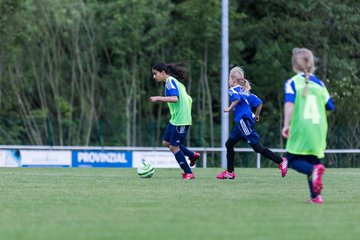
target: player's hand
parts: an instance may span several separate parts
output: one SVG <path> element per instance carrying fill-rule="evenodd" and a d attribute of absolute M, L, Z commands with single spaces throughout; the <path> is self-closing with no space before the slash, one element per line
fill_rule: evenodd
<path fill-rule="evenodd" d="M 231 109 L 227 107 L 225 107 L 224 110 L 224 112 L 228 112 L 232 110 Z"/>
<path fill-rule="evenodd" d="M 290 135 L 290 129 L 291 128 L 287 127 L 284 126 L 282 130 L 282 135 L 284 138 L 288 138 Z"/>
<path fill-rule="evenodd" d="M 149 97 L 149 101 L 151 102 L 155 102 L 159 99 L 155 96 L 151 96 L 153 97 Z"/>
<path fill-rule="evenodd" d="M 255 121 L 258 122 L 259 122 L 260 118 L 260 116 L 255 116 Z"/>

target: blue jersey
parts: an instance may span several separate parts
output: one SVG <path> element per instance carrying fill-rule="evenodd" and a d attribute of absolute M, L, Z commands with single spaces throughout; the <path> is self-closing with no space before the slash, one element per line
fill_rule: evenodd
<path fill-rule="evenodd" d="M 240 85 L 233 87 L 230 88 L 228 92 L 229 92 L 230 102 L 234 102 L 235 100 L 239 101 L 237 105 L 233 108 L 234 118 L 235 118 L 235 122 L 240 122 L 240 120 L 244 118 L 249 119 L 253 122 L 255 122 L 254 115 L 251 108 L 255 108 L 261 104 L 262 104 L 262 100 L 255 95 L 251 93 L 247 93 L 243 91 Z"/>

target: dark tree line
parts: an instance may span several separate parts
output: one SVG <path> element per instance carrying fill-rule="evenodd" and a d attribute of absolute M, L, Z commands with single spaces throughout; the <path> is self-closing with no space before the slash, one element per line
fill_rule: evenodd
<path fill-rule="evenodd" d="M 150 66 L 158 61 L 187 63 L 189 75 L 186 85 L 194 100 L 193 124 L 188 141 L 190 146 L 220 146 L 220 114 L 222 109 L 220 92 L 221 56 L 221 0 L 153 0 L 0 0 L 0 144 L 48 145 L 159 146 L 162 132 L 168 117 L 168 111 L 165 105 L 148 103 L 148 96 L 163 93 L 163 86 L 157 84 L 151 79 Z M 359 108 L 360 30 L 360 5 L 358 1 L 323 0 L 315 1 L 260 0 L 256 1 L 229 1 L 230 65 L 243 65 L 248 79 L 252 82 L 254 92 L 264 100 L 261 122 L 257 126 L 264 144 L 270 147 L 284 147 L 284 142 L 280 135 L 282 123 L 283 83 L 293 75 L 290 62 L 291 50 L 295 47 L 306 47 L 314 51 L 317 58 L 317 74 L 326 84 L 334 99 L 336 111 L 329 116 L 329 148 L 359 148 L 360 140 Z M 339 158 L 332 157 L 329 164 L 338 165 Z M 346 156 L 354 161 L 352 156 Z"/>

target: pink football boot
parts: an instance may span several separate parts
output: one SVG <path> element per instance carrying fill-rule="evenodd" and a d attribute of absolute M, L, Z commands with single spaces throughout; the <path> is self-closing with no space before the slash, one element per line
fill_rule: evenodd
<path fill-rule="evenodd" d="M 308 203 L 318 204 L 322 204 L 323 203 L 323 199 L 322 199 L 321 195 L 317 195 L 317 197 L 309 199 L 307 202 Z"/>
<path fill-rule="evenodd" d="M 235 172 L 231 172 L 231 173 L 226 170 L 222 172 L 215 177 L 218 179 L 235 179 L 236 175 L 235 177 Z"/>
<path fill-rule="evenodd" d="M 200 158 L 200 153 L 195 152 L 194 155 L 194 157 L 193 158 L 189 158 L 190 162 L 190 167 L 193 167 L 198 159 Z"/>
<path fill-rule="evenodd" d="M 313 190 L 315 194 L 320 194 L 322 190 L 323 186 L 322 181 L 322 175 L 323 175 L 325 171 L 325 167 L 321 164 L 316 164 L 318 165 L 314 165 L 314 169 L 312 173 L 312 180 Z"/>
<path fill-rule="evenodd" d="M 182 175 L 182 179 L 186 180 L 195 179 L 195 175 L 192 173 L 183 173 Z"/>
<path fill-rule="evenodd" d="M 282 177 L 285 177 L 288 170 L 288 162 L 286 157 L 281 158 L 284 160 L 279 164 L 279 168 L 281 172 Z"/>

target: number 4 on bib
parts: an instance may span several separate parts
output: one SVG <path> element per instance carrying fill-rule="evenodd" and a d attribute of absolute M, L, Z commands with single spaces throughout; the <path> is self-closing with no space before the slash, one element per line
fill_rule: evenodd
<path fill-rule="evenodd" d="M 320 120 L 321 116 L 319 111 L 316 99 L 316 96 L 312 95 L 308 95 L 306 98 L 305 106 L 304 111 L 304 116 L 303 114 L 304 119 L 311 120 L 313 124 L 320 124 Z"/>

